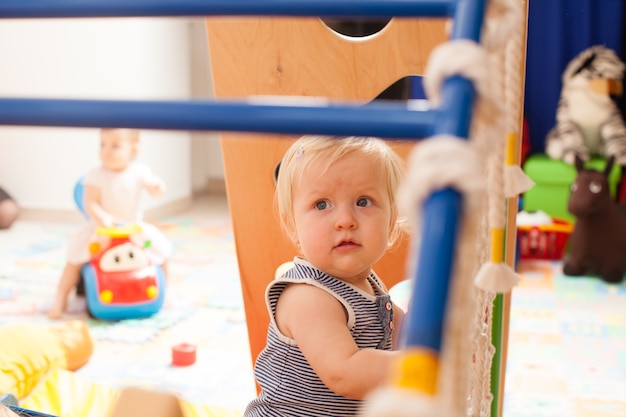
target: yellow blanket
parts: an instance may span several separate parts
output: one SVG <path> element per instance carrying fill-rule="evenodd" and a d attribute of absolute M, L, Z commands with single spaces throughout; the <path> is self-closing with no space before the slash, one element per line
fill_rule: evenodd
<path fill-rule="evenodd" d="M 87 380 L 69 371 L 62 369 L 55 369 L 20 403 L 20 407 L 63 417 L 107 417 L 122 390 L 101 385 Z M 242 411 L 219 407 L 192 403 L 180 400 L 180 405 L 185 417 L 242 417 Z"/>

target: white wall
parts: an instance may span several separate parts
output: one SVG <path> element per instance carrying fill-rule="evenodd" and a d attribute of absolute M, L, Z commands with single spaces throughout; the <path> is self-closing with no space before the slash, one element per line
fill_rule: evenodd
<path fill-rule="evenodd" d="M 91 19 L 0 20 L 0 91 L 0 96 L 96 99 L 186 99 L 194 95 L 192 81 L 208 69 L 208 49 L 201 50 L 204 35 L 202 21 L 178 18 L 147 18 Z M 79 176 L 98 163 L 98 129 L 76 128 L 0 127 L 0 184 L 12 194 L 23 208 L 73 210 L 72 188 Z M 204 154 L 195 155 L 195 163 L 205 167 L 201 170 L 192 167 L 192 136 L 189 132 L 143 130 L 140 160 L 149 164 L 168 184 L 168 193 L 162 199 L 146 202 L 151 207 L 190 197 L 195 184 L 206 183 L 206 176 L 223 176 L 218 141 L 201 142 Z M 217 159 L 218 165 L 211 170 L 205 166 Z M 210 75 L 203 88 L 210 91 Z M 192 70 L 193 63 L 202 65 Z"/>
<path fill-rule="evenodd" d="M 205 188 L 209 179 L 224 181 L 224 172 L 219 135 L 214 132 L 191 132 L 192 158 L 192 189 L 196 192 Z M 203 19 L 192 20 L 190 25 L 191 35 L 191 67 L 192 75 L 191 79 L 193 96 L 197 98 L 210 99 L 214 97 L 214 92 L 211 73 L 205 24 Z"/>

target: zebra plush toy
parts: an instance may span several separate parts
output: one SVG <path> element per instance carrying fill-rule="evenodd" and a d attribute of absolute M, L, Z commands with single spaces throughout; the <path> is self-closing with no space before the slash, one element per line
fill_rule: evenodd
<path fill-rule="evenodd" d="M 560 159 L 574 165 L 576 153 L 586 162 L 592 154 L 605 157 L 614 156 L 617 164 L 626 165 L 626 127 L 620 111 L 611 96 L 620 96 L 622 92 L 622 82 L 626 66 L 611 49 L 597 45 L 584 50 L 568 64 L 562 76 L 562 89 L 556 113 L 556 125 L 547 133 L 545 151 L 552 159 Z"/>

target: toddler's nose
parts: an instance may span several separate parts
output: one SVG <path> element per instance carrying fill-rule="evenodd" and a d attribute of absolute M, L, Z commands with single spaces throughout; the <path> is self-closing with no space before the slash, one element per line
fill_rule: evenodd
<path fill-rule="evenodd" d="M 341 208 L 337 211 L 336 224 L 336 229 L 356 229 L 358 224 L 356 218 L 352 209 L 348 208 Z"/>

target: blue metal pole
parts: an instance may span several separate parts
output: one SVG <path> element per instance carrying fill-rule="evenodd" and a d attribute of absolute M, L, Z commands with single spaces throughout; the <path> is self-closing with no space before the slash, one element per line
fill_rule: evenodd
<path fill-rule="evenodd" d="M 247 132 L 262 132 L 282 134 L 315 134 L 376 136 L 396 139 L 425 137 L 431 135 L 438 111 L 408 111 L 406 103 L 387 103 L 377 102 L 361 105 L 296 106 L 251 104 L 242 102 L 208 101 L 118 101 L 0 98 L 0 125 L 64 126 L 79 127 L 121 127 L 151 129 L 228 131 Z"/>
<path fill-rule="evenodd" d="M 460 193 L 453 189 L 445 189 L 433 193 L 424 203 L 423 211 L 422 238 L 415 278 L 413 284 L 411 304 L 407 317 L 407 330 L 404 338 L 406 346 L 430 348 L 435 352 L 440 352 L 442 338 L 442 329 L 445 317 L 449 284 L 455 255 L 457 234 L 462 207 L 462 199 Z M 448 134 L 463 138 L 467 136 L 471 114 L 471 105 L 474 93 L 472 83 L 460 77 L 453 77 L 445 82 L 443 89 L 443 100 L 446 106 L 441 112 L 435 127 L 435 134 Z"/>
<path fill-rule="evenodd" d="M 440 353 L 450 280 L 454 262 L 460 218 L 462 213 L 462 197 L 458 191 L 450 188 L 435 192 L 425 201 L 423 209 L 422 240 L 413 284 L 411 304 L 407 316 L 407 325 L 404 342 L 408 348 L 427 348 L 435 357 Z M 470 81 L 457 75 L 446 80 L 442 88 L 442 103 L 434 129 L 434 134 L 448 134 L 461 138 L 468 138 L 471 123 L 474 89 Z M 480 36 L 485 6 L 484 0 L 463 0 L 458 2 L 453 21 L 452 38 L 478 41 Z M 429 385 L 436 386 L 436 380 Z M 436 371 L 431 377 L 437 378 Z"/>
<path fill-rule="evenodd" d="M 135 16 L 190 16 L 194 15 L 207 16 L 211 15 L 232 16 L 236 15 L 261 16 L 309 16 L 361 18 L 368 17 L 398 17 L 421 16 L 425 17 L 448 16 L 453 12 L 456 0 L 345 0 L 339 1 L 329 0 L 152 0 L 1 0 L 0 5 L 0 18 L 38 18 L 61 17 L 112 17 Z"/>

